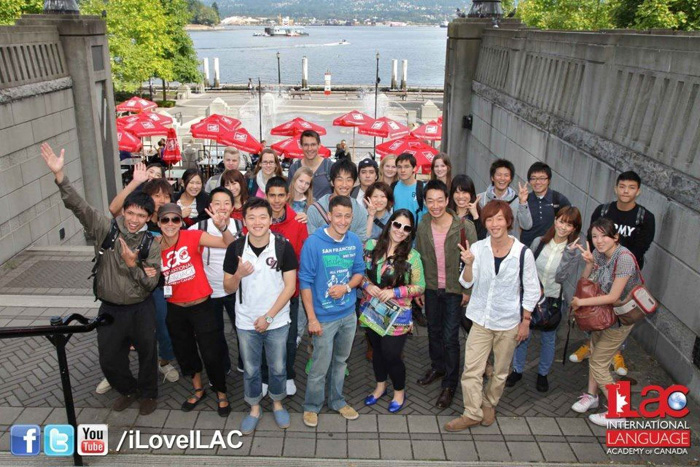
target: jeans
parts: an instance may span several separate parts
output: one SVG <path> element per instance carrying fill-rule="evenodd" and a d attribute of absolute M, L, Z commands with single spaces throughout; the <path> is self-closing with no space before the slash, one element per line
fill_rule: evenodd
<path fill-rule="evenodd" d="M 303 410 L 316 413 L 321 411 L 325 397 L 326 379 L 330 370 L 328 404 L 329 408 L 335 411 L 342 409 L 347 404 L 343 396 L 343 389 L 347 360 L 350 355 L 356 331 L 357 317 L 350 309 L 349 314 L 342 318 L 329 322 L 321 323 L 322 329 L 322 335 L 312 335 L 313 352 L 312 357 L 312 364 L 308 376 Z"/>
<path fill-rule="evenodd" d="M 460 350 L 459 335 L 460 318 L 462 311 L 461 302 L 462 298 L 461 294 L 448 293 L 443 289 L 434 290 L 426 289 L 425 294 L 425 312 L 428 326 L 429 348 L 429 353 L 432 369 L 436 371 L 445 371 L 445 376 L 442 381 L 442 388 L 456 389 L 459 377 Z"/>
<path fill-rule="evenodd" d="M 171 340 L 166 324 L 167 310 L 167 303 L 164 297 L 163 288 L 157 287 L 152 293 L 156 314 L 156 337 L 158 344 L 158 351 L 160 359 L 171 361 L 175 359 L 175 357 Z"/>
<path fill-rule="evenodd" d="M 290 318 L 289 331 L 286 346 L 286 369 L 287 379 L 295 379 L 296 374 L 294 368 L 294 364 L 296 355 L 297 323 L 299 311 L 299 305 L 300 301 L 298 296 L 290 299 Z M 262 355 L 262 381 L 264 384 L 268 384 L 268 379 L 267 362 L 265 354 Z"/>
<path fill-rule="evenodd" d="M 557 329 L 550 331 L 539 331 L 541 343 L 540 358 L 538 368 L 538 374 L 547 376 L 554 360 L 555 356 L 555 345 Z M 523 373 L 524 367 L 526 362 L 528 345 L 534 331 L 531 330 L 527 339 L 522 342 L 516 347 L 513 360 L 513 370 L 518 373 Z"/>
<path fill-rule="evenodd" d="M 286 397 L 286 347 L 289 325 L 260 333 L 254 330 L 248 330 L 238 329 L 239 343 L 244 365 L 244 400 L 251 406 L 258 405 L 262 399 L 262 386 L 261 369 L 263 349 L 269 362 L 269 395 L 272 400 L 279 401 Z"/>

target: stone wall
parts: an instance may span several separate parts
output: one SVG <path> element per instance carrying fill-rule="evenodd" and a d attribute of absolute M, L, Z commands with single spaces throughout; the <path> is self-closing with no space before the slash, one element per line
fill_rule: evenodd
<path fill-rule="evenodd" d="M 533 30 L 507 24 L 498 29 L 485 28 L 479 22 L 470 27 L 469 20 L 457 20 L 450 25 L 447 62 L 446 95 L 448 138 L 443 147 L 456 159 L 457 169 L 471 175 L 480 191 L 489 184 L 489 166 L 493 160 L 502 156 L 514 162 L 519 180 L 524 180 L 528 168 L 534 161 L 546 161 L 554 170 L 552 188 L 564 193 L 584 214 L 586 228 L 594 207 L 614 199 L 613 187 L 618 173 L 634 169 L 643 178 L 643 190 L 639 202 L 656 215 L 656 238 L 646 258 L 644 273 L 651 290 L 663 305 L 657 315 L 635 330 L 635 337 L 682 384 L 687 385 L 696 399 L 700 399 L 700 314 L 697 307 L 700 302 L 700 64 L 700 36 L 638 34 L 627 32 L 576 33 Z M 477 51 L 478 66 L 469 73 L 459 67 L 474 60 L 474 55 L 458 55 L 466 39 Z M 474 117 L 471 131 L 461 127 L 462 117 L 470 113 Z"/>
<path fill-rule="evenodd" d="M 77 141 L 76 121 L 71 79 L 66 68 L 64 53 L 55 28 L 45 27 L 24 28 L 20 31 L 15 27 L 0 27 L 0 265 L 29 245 L 43 245 L 65 243 L 84 243 L 82 228 L 73 215 L 63 207 L 54 179 L 40 155 L 40 144 L 47 140 L 53 147 L 66 149 L 66 173 L 79 191 L 83 193 L 83 180 Z"/>

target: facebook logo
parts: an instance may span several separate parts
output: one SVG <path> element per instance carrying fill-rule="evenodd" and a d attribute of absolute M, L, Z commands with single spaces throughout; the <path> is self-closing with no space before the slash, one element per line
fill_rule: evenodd
<path fill-rule="evenodd" d="M 40 428 L 36 425 L 13 425 L 11 428 L 11 454 L 19 456 L 35 456 L 39 454 L 40 450 Z"/>
<path fill-rule="evenodd" d="M 70 425 L 47 425 L 44 429 L 44 453 L 48 456 L 71 456 L 74 452 L 74 428 Z"/>

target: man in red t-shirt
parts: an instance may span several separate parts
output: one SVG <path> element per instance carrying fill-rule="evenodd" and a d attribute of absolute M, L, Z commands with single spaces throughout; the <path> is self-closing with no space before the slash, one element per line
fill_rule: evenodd
<path fill-rule="evenodd" d="M 282 235 L 289 241 L 293 248 L 299 261 L 302 247 L 308 236 L 307 226 L 294 219 L 296 214 L 287 202 L 288 196 L 288 189 L 286 181 L 283 177 L 272 177 L 267 183 L 265 189 L 266 197 L 272 208 L 272 223 L 270 230 Z M 297 328 L 299 309 L 299 283 L 297 278 L 297 285 L 295 293 L 290 302 L 290 317 L 291 321 L 287 344 L 287 396 L 295 395 L 297 389 L 294 381 L 295 377 L 294 364 L 296 353 Z M 267 373 L 265 360 L 263 358 L 263 385 L 267 385 Z"/>

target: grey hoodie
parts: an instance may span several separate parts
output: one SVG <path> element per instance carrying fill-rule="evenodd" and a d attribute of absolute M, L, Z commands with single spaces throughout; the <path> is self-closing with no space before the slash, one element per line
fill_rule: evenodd
<path fill-rule="evenodd" d="M 510 187 L 508 187 L 503 197 L 499 197 L 495 194 L 493 185 L 490 185 L 485 192 L 480 194 L 480 204 L 482 208 L 489 202 L 495 200 L 502 200 L 509 203 L 514 217 L 513 224 L 509 234 L 519 239 L 520 235 L 520 229 L 528 230 L 532 228 L 533 223 L 528 203 L 520 204 L 517 192 Z"/>
<path fill-rule="evenodd" d="M 351 225 L 349 230 L 356 234 L 364 244 L 367 239 L 367 235 L 366 231 L 368 214 L 365 208 L 354 198 L 350 197 L 352 204 L 353 216 Z M 315 206 L 312 205 L 307 207 L 307 229 L 310 236 L 319 228 L 328 224 Z M 325 211 L 325 215 L 329 216 L 328 209 L 331 195 L 326 195 L 317 201 Z"/>

